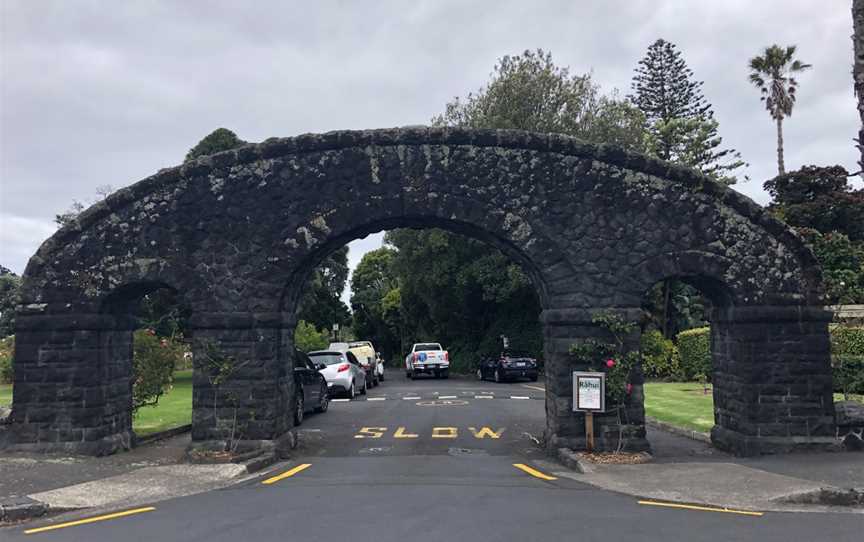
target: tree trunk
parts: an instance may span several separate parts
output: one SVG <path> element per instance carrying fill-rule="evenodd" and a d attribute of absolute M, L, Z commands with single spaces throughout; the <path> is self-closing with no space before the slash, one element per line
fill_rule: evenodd
<path fill-rule="evenodd" d="M 782 175 L 785 174 L 785 168 L 783 152 L 782 118 L 783 117 L 776 117 L 777 135 L 777 149 L 778 171 L 778 175 Z"/>
<path fill-rule="evenodd" d="M 854 53 L 853 76 L 855 92 L 858 100 L 857 106 L 861 123 L 859 129 L 857 144 L 860 153 L 859 164 L 860 175 L 864 180 L 864 0 L 853 0 L 852 12 L 854 33 L 852 37 L 853 41 Z"/>

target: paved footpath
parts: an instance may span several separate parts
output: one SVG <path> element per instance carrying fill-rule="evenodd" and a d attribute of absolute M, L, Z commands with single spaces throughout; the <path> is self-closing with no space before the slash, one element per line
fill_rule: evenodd
<path fill-rule="evenodd" d="M 864 526 L 864 514 L 844 512 L 801 513 L 742 510 L 719 512 L 659 507 L 618 491 L 609 491 L 584 482 L 598 483 L 596 478 L 567 471 L 548 460 L 532 440 L 542 433 L 545 418 L 542 385 L 480 383 L 469 380 L 406 380 L 402 378 L 389 379 L 362 400 L 334 403 L 327 414 L 309 416 L 302 426 L 301 445 L 293 459 L 255 477 L 217 491 L 124 507 L 88 511 L 0 529 L 0 540 L 49 539 L 64 541 L 153 540 L 260 541 L 353 539 L 374 541 L 509 540 L 751 540 L 778 541 L 801 540 L 860 541 Z M 737 472 L 747 467 L 760 476 L 767 471 L 730 462 L 728 457 L 699 452 L 674 439 L 662 447 L 664 436 L 656 440 L 657 466 L 672 472 L 677 467 L 710 470 L 720 465 Z M 25 535 L 27 531 L 117 511 L 124 516 Z M 672 461 L 675 452 L 682 461 Z"/>

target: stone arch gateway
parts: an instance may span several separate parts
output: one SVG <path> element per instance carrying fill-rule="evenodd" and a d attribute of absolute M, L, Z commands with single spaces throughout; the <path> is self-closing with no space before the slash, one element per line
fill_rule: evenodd
<path fill-rule="evenodd" d="M 831 314 L 821 306 L 820 271 L 811 254 L 796 235 L 747 198 L 692 171 L 604 145 L 589 145 L 568 137 L 511 131 L 416 128 L 341 132 L 268 140 L 160 171 L 93 206 L 43 244 L 26 269 L 17 323 L 12 414 L 0 431 L 0 444 L 6 448 L 103 454 L 131 445 L 131 301 L 159 286 L 175 289 L 190 308 L 197 364 L 203 345 L 216 345 L 232 359 L 242 360 L 220 395 L 196 366 L 192 445 L 206 447 L 227 439 L 236 415 L 249 446 L 279 446 L 291 432 L 291 353 L 299 288 L 310 270 L 331 250 L 367 233 L 395 227 L 442 227 L 490 242 L 526 268 L 541 299 L 547 372 L 546 429 L 549 446 L 584 446 L 584 417 L 571 411 L 571 371 L 583 367 L 567 353 L 573 341 L 602 333 L 591 317 L 603 310 L 638 319 L 643 292 L 659 280 L 676 276 L 701 286 L 714 301 L 712 347 L 715 369 L 715 444 L 744 455 L 826 445 L 833 442 L 834 424 L 827 326 Z M 628 448 L 646 449 L 641 388 L 638 379 L 631 400 Z M 595 416 L 602 447 L 616 446 L 615 420 Z"/>

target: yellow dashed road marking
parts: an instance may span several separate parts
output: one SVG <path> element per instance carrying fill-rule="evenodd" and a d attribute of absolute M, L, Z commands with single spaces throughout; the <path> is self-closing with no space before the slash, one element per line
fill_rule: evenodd
<path fill-rule="evenodd" d="M 283 479 L 294 476 L 296 474 L 310 467 L 312 464 L 301 464 L 283 473 L 273 477 L 266 479 L 261 483 L 267 485 L 273 484 Z"/>
<path fill-rule="evenodd" d="M 23 532 L 26 534 L 33 534 L 55 530 L 70 527 L 88 524 L 103 521 L 124 517 L 147 512 L 154 511 L 155 507 L 143 507 L 145 508 L 132 509 L 120 512 L 104 515 L 92 517 L 64 523 L 26 530 Z"/>
<path fill-rule="evenodd" d="M 727 513 L 760 517 L 764 515 L 762 512 L 757 512 L 724 508 L 711 507 L 673 503 L 661 502 L 645 500 L 640 500 L 637 504 L 644 505 L 682 509 L 701 511 Z"/>
<path fill-rule="evenodd" d="M 540 479 L 550 481 L 557 480 L 557 477 L 551 476 L 543 473 L 524 464 L 518 463 L 512 465 L 515 467 L 530 475 Z"/>

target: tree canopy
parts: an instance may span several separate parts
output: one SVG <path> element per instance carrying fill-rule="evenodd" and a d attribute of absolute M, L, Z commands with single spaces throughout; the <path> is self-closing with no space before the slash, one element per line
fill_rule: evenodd
<path fill-rule="evenodd" d="M 198 157 L 212 154 L 223 151 L 232 149 L 246 144 L 247 142 L 238 138 L 234 132 L 225 128 L 218 128 L 206 136 L 187 152 L 184 161 L 189 161 Z"/>

